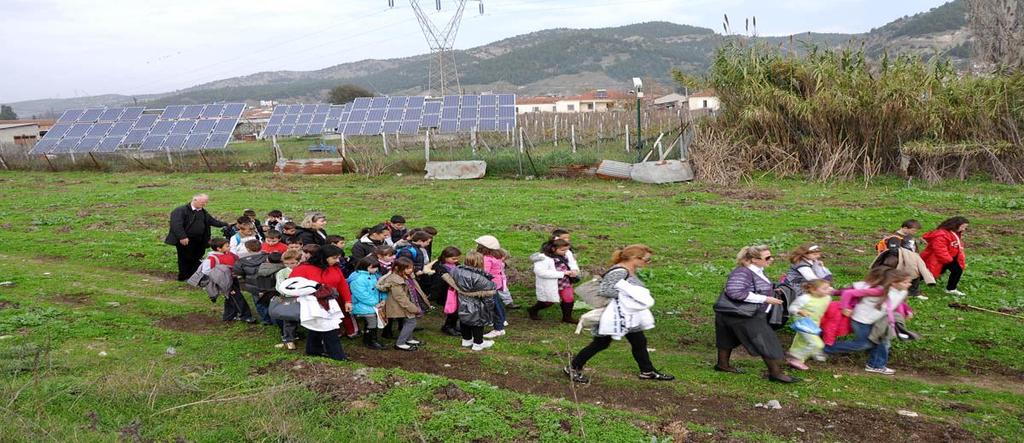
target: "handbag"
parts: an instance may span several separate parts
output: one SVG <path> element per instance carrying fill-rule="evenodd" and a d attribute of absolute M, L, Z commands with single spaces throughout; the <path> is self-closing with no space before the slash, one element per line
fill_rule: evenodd
<path fill-rule="evenodd" d="M 268 309 L 268 314 L 272 319 L 286 321 L 292 321 L 296 322 L 300 321 L 300 305 L 297 297 L 287 297 L 275 296 L 271 298 Z"/>
<path fill-rule="evenodd" d="M 596 309 L 606 307 L 611 300 L 611 299 L 598 295 L 601 281 L 600 279 L 595 278 L 580 285 L 574 289 L 574 296 L 585 303 L 592 308 Z"/>
<path fill-rule="evenodd" d="M 793 321 L 790 327 L 796 332 L 814 335 L 820 335 L 822 331 L 820 327 L 809 317 L 799 317 Z"/>
<path fill-rule="evenodd" d="M 186 282 L 188 284 L 194 287 L 206 287 L 209 282 L 209 275 L 203 272 L 202 266 L 200 266 Z M 216 264 L 214 266 L 220 265 L 219 260 L 215 255 L 210 255 Z"/>

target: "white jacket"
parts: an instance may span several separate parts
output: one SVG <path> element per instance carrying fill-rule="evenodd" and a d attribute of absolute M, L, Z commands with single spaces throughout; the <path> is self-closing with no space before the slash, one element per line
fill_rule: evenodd
<path fill-rule="evenodd" d="M 302 326 L 312 331 L 325 332 L 339 329 L 344 315 L 337 301 L 334 299 L 329 300 L 329 310 L 324 310 L 317 300 L 315 296 L 311 295 L 297 297 L 300 305 L 300 321 Z"/>
<path fill-rule="evenodd" d="M 580 269 L 572 251 L 573 250 L 567 250 L 565 256 L 568 262 L 570 270 L 579 271 Z"/>
<path fill-rule="evenodd" d="M 614 286 L 618 289 L 619 297 L 608 304 L 602 313 L 597 334 L 618 340 L 631 331 L 642 331 L 654 328 L 655 321 L 650 309 L 654 305 L 654 301 L 648 289 L 641 286 L 631 284 L 625 280 L 621 280 Z"/>
<path fill-rule="evenodd" d="M 558 289 L 558 281 L 565 276 L 564 272 L 556 270 L 555 262 L 553 258 L 541 253 L 535 253 L 530 256 L 530 260 L 534 263 L 534 268 L 536 292 L 537 301 L 544 302 L 557 303 L 561 301 Z"/>

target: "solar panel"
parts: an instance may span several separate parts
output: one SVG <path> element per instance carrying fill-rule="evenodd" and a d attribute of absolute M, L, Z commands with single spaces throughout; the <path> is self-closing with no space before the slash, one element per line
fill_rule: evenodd
<path fill-rule="evenodd" d="M 49 139 L 58 140 L 62 137 L 71 129 L 72 125 L 70 124 L 56 124 L 51 127 L 43 137 L 44 140 Z"/>
<path fill-rule="evenodd" d="M 309 113 L 311 114 L 300 114 L 298 120 L 297 119 L 297 124 L 305 124 L 307 125 L 312 122 L 313 116 L 313 114 Z"/>
<path fill-rule="evenodd" d="M 363 124 L 363 122 L 348 122 L 342 132 L 346 135 L 359 135 Z"/>
<path fill-rule="evenodd" d="M 321 135 L 324 131 L 324 125 L 321 123 L 311 123 L 308 128 L 305 134 L 308 135 Z"/>
<path fill-rule="evenodd" d="M 182 149 L 186 151 L 193 151 L 201 149 L 204 147 L 208 138 L 208 134 L 204 133 L 195 133 L 188 136 L 184 143 Z"/>
<path fill-rule="evenodd" d="M 408 134 L 410 135 L 418 133 L 420 125 L 419 121 L 414 121 L 408 120 L 410 121 L 402 121 L 399 131 L 400 134 Z"/>
<path fill-rule="evenodd" d="M 170 151 L 174 151 L 181 150 L 184 143 L 188 136 L 184 134 L 170 134 L 162 143 L 163 147 Z"/>
<path fill-rule="evenodd" d="M 141 145 L 140 150 L 145 152 L 148 151 L 157 151 L 163 149 L 163 142 L 165 137 L 161 135 L 148 135 L 143 141 Z"/>
<path fill-rule="evenodd" d="M 514 106 L 508 107 L 509 106 L 498 107 L 499 111 L 498 118 L 513 118 L 514 120 L 515 114 L 515 110 Z"/>
<path fill-rule="evenodd" d="M 243 103 L 202 105 L 169 106 L 160 111 L 147 113 L 144 107 L 92 108 L 65 111 L 60 117 L 61 123 L 55 124 L 30 152 L 59 154 L 95 152 L 105 153 L 114 152 L 122 146 L 140 146 L 142 151 L 174 150 L 183 149 L 190 150 L 201 149 L 208 144 L 207 139 L 211 133 L 218 133 L 219 147 L 224 147 L 230 139 L 244 108 Z"/>
<path fill-rule="evenodd" d="M 213 119 L 204 119 L 197 121 L 192 130 L 193 133 L 202 133 L 207 134 L 212 132 L 218 121 Z"/>
<path fill-rule="evenodd" d="M 110 108 L 102 112 L 98 119 L 100 121 L 110 122 L 119 120 L 119 118 L 124 111 L 124 108 Z"/>
<path fill-rule="evenodd" d="M 67 138 L 80 138 L 86 135 L 87 132 L 91 129 L 92 125 L 88 123 L 77 123 L 72 126 L 68 133 L 63 136 Z"/>
<path fill-rule="evenodd" d="M 458 108 L 443 108 L 441 115 L 441 118 L 447 120 L 452 119 L 456 119 L 458 116 Z"/>
<path fill-rule="evenodd" d="M 297 104 L 293 105 L 289 105 L 286 110 L 286 114 L 296 114 L 296 115 L 300 113 L 303 107 L 304 106 L 300 104 Z"/>
<path fill-rule="evenodd" d="M 145 138 L 149 133 L 149 129 L 133 129 L 124 139 L 122 143 L 125 145 L 137 145 L 142 143 Z"/>
<path fill-rule="evenodd" d="M 100 142 L 99 146 L 95 148 L 93 152 L 102 153 L 108 153 L 115 152 L 121 143 L 123 137 L 106 137 Z"/>
<path fill-rule="evenodd" d="M 401 128 L 402 122 L 398 121 L 390 121 L 388 122 L 384 122 L 382 130 L 384 134 L 391 134 L 398 133 Z"/>
<path fill-rule="evenodd" d="M 441 120 L 439 129 L 441 133 L 456 133 L 458 129 L 458 120 Z"/>
<path fill-rule="evenodd" d="M 87 109 L 79 116 L 78 121 L 81 122 L 95 122 L 105 110 L 102 108 L 90 108 L 92 109 Z"/>
<path fill-rule="evenodd" d="M 479 117 L 482 119 L 486 118 L 490 119 L 494 119 L 497 115 L 497 108 L 492 106 L 487 107 L 481 107 L 479 111 Z"/>
<path fill-rule="evenodd" d="M 278 125 L 282 123 L 284 119 L 285 115 L 283 114 L 278 114 L 274 113 L 269 120 L 268 124 L 274 125 Z"/>
<path fill-rule="evenodd" d="M 369 108 L 371 103 L 371 98 L 367 97 L 359 97 L 354 100 L 352 104 L 352 110 L 364 110 Z"/>
<path fill-rule="evenodd" d="M 362 122 L 366 121 L 368 110 L 354 109 L 349 116 L 348 122 Z"/>
<path fill-rule="evenodd" d="M 223 118 L 218 120 L 214 129 L 214 132 L 221 133 L 233 133 L 234 130 L 238 122 L 237 118 Z"/>
<path fill-rule="evenodd" d="M 64 137 L 50 153 L 68 153 L 72 152 L 72 150 L 78 143 L 82 139 L 75 137 Z"/>
<path fill-rule="evenodd" d="M 437 101 L 432 101 L 424 103 L 424 114 L 440 114 L 442 107 L 442 103 Z"/>
<path fill-rule="evenodd" d="M 370 109 L 383 109 L 388 106 L 389 98 L 385 96 L 379 97 L 373 97 L 370 104 Z"/>
<path fill-rule="evenodd" d="M 424 115 L 420 125 L 425 128 L 429 128 L 438 127 L 441 120 L 440 115 Z"/>
<path fill-rule="evenodd" d="M 132 128 L 135 122 L 129 121 L 121 121 L 113 125 L 107 133 L 108 137 L 120 137 L 122 138 L 128 134 Z"/>
<path fill-rule="evenodd" d="M 384 121 L 399 121 L 403 119 L 403 115 L 405 110 L 401 108 L 395 109 L 390 107 L 386 112 L 384 116 Z"/>
<path fill-rule="evenodd" d="M 497 121 L 494 119 L 480 119 L 478 122 L 477 130 L 481 132 L 492 132 L 498 130 Z"/>
<path fill-rule="evenodd" d="M 299 116 L 298 114 L 287 114 L 284 119 L 282 123 L 285 124 L 289 125 L 293 125 L 298 122 L 297 121 Z"/>
<path fill-rule="evenodd" d="M 206 106 L 201 113 L 199 117 L 206 118 L 215 118 L 220 117 L 225 105 L 211 104 Z"/>
<path fill-rule="evenodd" d="M 391 96 L 388 105 L 388 109 L 402 109 L 406 108 L 410 97 L 402 96 Z"/>
<path fill-rule="evenodd" d="M 444 96 L 442 102 L 444 107 L 458 107 L 460 103 L 460 99 L 459 96 L 452 96 Z"/>
<path fill-rule="evenodd" d="M 488 106 L 497 106 L 497 96 L 490 94 L 480 96 L 480 100 L 479 104 L 481 107 Z"/>
<path fill-rule="evenodd" d="M 103 137 L 107 132 L 113 124 L 111 123 L 97 123 L 90 128 L 85 137 Z"/>
<path fill-rule="evenodd" d="M 515 94 L 498 94 L 498 102 L 499 106 L 513 106 L 514 108 L 515 102 Z"/>
<path fill-rule="evenodd" d="M 158 115 L 154 114 L 142 114 L 138 119 L 133 127 L 135 129 L 146 129 L 151 128 L 155 124 L 158 119 Z"/>
<path fill-rule="evenodd" d="M 298 124 L 294 126 L 294 129 L 292 135 L 301 136 L 305 136 L 309 126 L 308 124 Z"/>
<path fill-rule="evenodd" d="M 166 107 L 162 114 L 161 114 L 160 118 L 164 120 L 171 120 L 179 118 L 181 114 L 185 107 L 183 106 L 175 105 Z"/>
<path fill-rule="evenodd" d="M 280 125 L 269 125 L 268 123 L 268 125 L 264 130 L 262 134 L 262 138 L 268 138 L 266 137 L 276 136 L 278 131 L 280 127 Z"/>
<path fill-rule="evenodd" d="M 473 107 L 478 106 L 479 100 L 478 96 L 471 95 L 461 96 L 461 104 L 464 108 L 468 106 Z"/>
<path fill-rule="evenodd" d="M 475 120 L 478 116 L 478 108 L 474 107 L 463 107 L 460 114 L 460 119 L 473 119 Z"/>
<path fill-rule="evenodd" d="M 45 154 L 49 152 L 54 148 L 55 148 L 58 142 L 56 139 L 52 139 L 48 140 L 44 138 L 38 142 L 36 144 L 29 152 L 30 155 L 40 155 Z"/>
<path fill-rule="evenodd" d="M 414 96 L 412 97 L 408 97 L 407 108 L 422 108 L 425 101 L 425 97 Z"/>
<path fill-rule="evenodd" d="M 284 124 L 286 125 L 281 125 L 278 131 L 277 135 L 282 136 L 288 136 L 292 135 L 294 129 L 294 125 L 288 124 Z"/>
<path fill-rule="evenodd" d="M 119 118 L 120 121 L 134 121 L 138 119 L 143 115 L 145 108 L 141 107 L 130 107 L 126 108 Z"/>
<path fill-rule="evenodd" d="M 317 106 L 316 104 L 306 104 L 302 105 L 300 113 L 305 114 L 312 114 L 316 112 Z"/>
<path fill-rule="evenodd" d="M 213 133 L 206 142 L 205 149 L 224 149 L 227 145 L 230 139 L 231 134 L 219 133 Z"/>
<path fill-rule="evenodd" d="M 81 139 L 79 143 L 73 148 L 72 152 L 81 153 L 89 152 L 98 147 L 102 137 L 86 137 Z"/>
<path fill-rule="evenodd" d="M 412 121 L 419 122 L 422 116 L 422 108 L 410 108 L 405 111 L 403 119 L 405 121 Z"/>
<path fill-rule="evenodd" d="M 201 105 L 190 105 L 185 107 L 178 119 L 196 119 L 200 117 L 205 106 Z"/>
<path fill-rule="evenodd" d="M 376 135 L 380 134 L 382 129 L 383 123 L 379 121 L 366 121 L 359 135 Z"/>
<path fill-rule="evenodd" d="M 65 111 L 57 121 L 56 124 L 66 124 L 75 122 L 78 118 L 85 111 L 82 109 L 71 109 Z"/>

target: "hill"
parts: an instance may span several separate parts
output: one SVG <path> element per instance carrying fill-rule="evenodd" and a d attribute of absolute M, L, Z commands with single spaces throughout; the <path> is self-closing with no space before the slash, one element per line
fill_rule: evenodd
<path fill-rule="evenodd" d="M 498 91 L 515 91 L 520 94 L 575 93 L 583 90 L 625 84 L 634 76 L 648 77 L 667 85 L 671 84 L 670 72 L 674 67 L 697 75 L 706 71 L 715 48 L 727 37 L 710 29 L 665 22 L 649 22 L 618 27 L 591 29 L 550 29 L 509 38 L 456 53 L 463 87 L 469 92 Z M 145 97 L 149 106 L 227 101 L 250 101 L 264 99 L 287 101 L 323 101 L 327 89 L 342 83 L 354 83 L 383 94 L 421 94 L 426 88 L 426 54 L 412 57 L 383 60 L 367 60 L 337 65 L 314 71 L 273 71 L 220 80 L 169 93 Z M 863 34 L 830 34 L 808 33 L 795 36 L 799 41 L 822 46 L 865 45 L 873 56 L 889 53 L 946 54 L 959 66 L 965 66 L 969 53 L 969 35 L 966 24 L 964 0 L 957 0 L 925 12 L 897 20 Z M 118 105 L 131 101 L 126 96 L 100 96 L 77 99 L 28 101 L 11 104 L 20 115 L 32 115 L 79 106 Z M 763 37 L 758 39 L 774 44 L 785 43 L 790 37 Z"/>

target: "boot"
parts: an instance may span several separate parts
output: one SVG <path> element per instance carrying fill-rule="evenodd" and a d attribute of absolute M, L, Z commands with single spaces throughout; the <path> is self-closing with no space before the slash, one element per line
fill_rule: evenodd
<path fill-rule="evenodd" d="M 368 348 L 376 350 L 383 350 L 384 346 L 380 343 L 377 337 L 378 335 L 378 329 L 367 329 L 364 333 L 364 343 Z"/>
<path fill-rule="evenodd" d="M 539 311 L 550 306 L 551 303 L 538 301 L 536 304 L 529 308 L 527 310 L 530 320 L 542 320 L 539 316 Z"/>
<path fill-rule="evenodd" d="M 561 320 L 563 323 L 576 324 L 577 320 L 572 317 L 572 314 L 574 303 L 570 302 L 561 302 L 560 305 L 562 314 L 562 318 Z"/>

